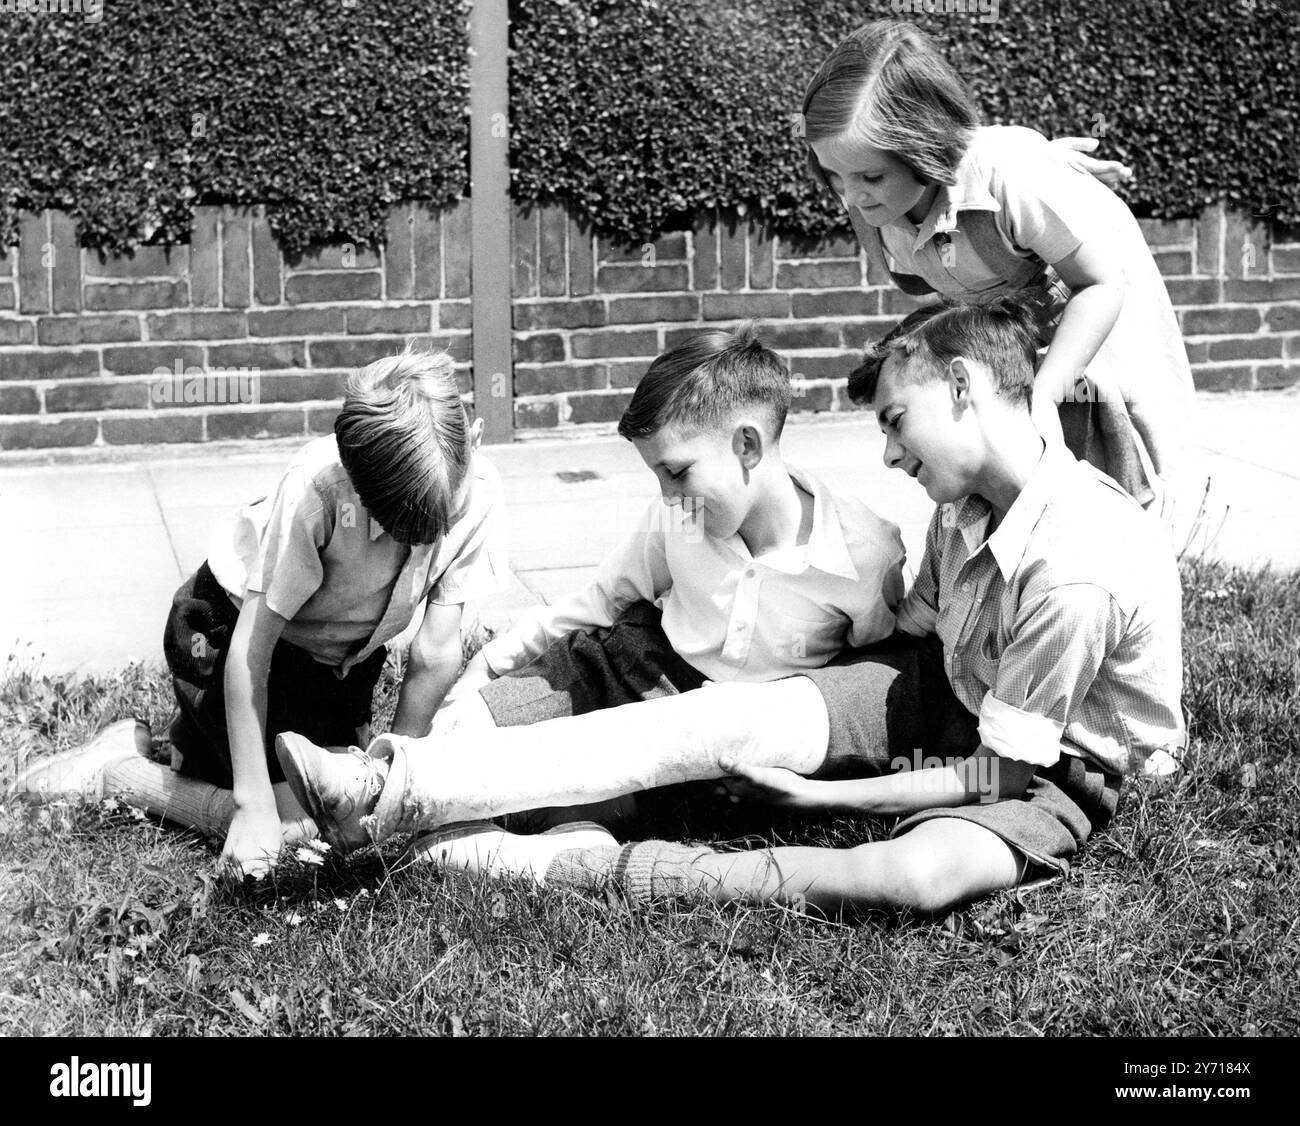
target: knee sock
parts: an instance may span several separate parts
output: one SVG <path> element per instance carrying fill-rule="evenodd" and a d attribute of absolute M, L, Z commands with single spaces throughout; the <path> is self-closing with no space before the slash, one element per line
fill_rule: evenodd
<path fill-rule="evenodd" d="M 175 773 L 167 766 L 142 758 L 133 758 L 106 767 L 104 779 L 104 793 L 159 817 L 215 837 L 225 838 L 235 811 L 233 791 Z M 287 846 L 313 839 L 318 835 L 315 824 L 294 800 L 287 784 L 281 783 L 273 787 L 281 819 L 283 843 Z"/>
<path fill-rule="evenodd" d="M 403 768 L 394 771 L 376 809 L 382 832 L 438 827 L 451 822 L 487 820 L 518 811 L 558 805 L 587 805 L 637 791 L 688 781 L 716 779 L 725 775 L 719 763 L 726 757 L 747 765 L 783 767 L 810 775 L 825 762 L 829 721 L 819 689 L 807 678 L 795 677 L 774 683 L 717 685 L 670 697 L 520 727 L 494 728 L 429 754 L 422 741 L 383 736 L 371 747 L 371 754 L 392 759 L 400 748 Z"/>
<path fill-rule="evenodd" d="M 694 862 L 713 851 L 707 848 L 656 840 L 628 844 L 621 849 L 610 846 L 567 851 L 556 856 L 548 867 L 544 882 L 549 886 L 565 886 L 584 891 L 594 891 L 607 884 L 615 885 L 633 902 L 645 902 L 653 899 L 684 898 L 702 889 L 700 877 L 694 871 Z"/>

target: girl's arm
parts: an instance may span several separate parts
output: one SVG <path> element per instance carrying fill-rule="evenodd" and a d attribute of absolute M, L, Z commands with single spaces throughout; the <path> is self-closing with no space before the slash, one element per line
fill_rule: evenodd
<path fill-rule="evenodd" d="M 1033 764 L 1005 758 L 982 746 L 975 753 L 954 764 L 930 766 L 868 778 L 833 781 L 809 779 L 783 768 L 751 767 L 737 763 L 723 764 L 731 776 L 726 785 L 734 794 L 766 801 L 788 808 L 896 817 L 932 808 L 960 806 L 981 800 L 992 801 L 1021 797 L 1036 768 Z"/>
<path fill-rule="evenodd" d="M 1071 290 L 1053 339 L 1035 377 L 1033 400 L 1033 416 L 1045 438 L 1061 442 L 1061 430 L 1056 405 L 1073 399 L 1075 387 L 1115 324 L 1123 302 L 1123 274 L 1118 266 L 1107 261 L 1101 250 L 1084 242 L 1072 253 L 1052 264 L 1059 276 Z"/>
<path fill-rule="evenodd" d="M 266 759 L 267 689 L 272 653 L 287 622 L 267 606 L 262 593 L 249 591 L 245 597 L 232 637 L 224 674 L 226 718 L 233 770 L 235 811 L 219 863 L 237 875 L 261 876 L 274 865 L 281 848 L 281 825 Z"/>
<path fill-rule="evenodd" d="M 428 736 L 436 712 L 460 673 L 462 661 L 461 627 L 463 606 L 459 604 L 439 605 L 430 601 L 419 629 L 409 649 L 405 674 L 400 689 L 392 730 L 394 734 L 419 737 Z"/>
<path fill-rule="evenodd" d="M 1034 131 L 1012 127 L 989 133 L 987 158 L 990 170 L 989 191 L 1002 207 L 997 222 L 1010 242 L 1031 252 L 1040 260 L 1052 265 L 1071 293 L 1034 383 L 1033 415 L 1045 439 L 1061 442 L 1061 431 L 1056 404 L 1073 398 L 1075 385 L 1111 331 L 1122 307 L 1125 281 L 1122 260 L 1122 240 L 1115 234 L 1110 207 L 1117 202 L 1107 189 L 1081 175 L 1060 158 L 1061 146 L 1050 145 Z"/>

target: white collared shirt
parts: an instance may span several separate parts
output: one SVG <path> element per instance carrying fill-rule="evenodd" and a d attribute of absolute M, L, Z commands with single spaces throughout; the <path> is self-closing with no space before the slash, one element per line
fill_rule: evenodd
<path fill-rule="evenodd" d="M 988 534 L 992 507 L 979 495 L 938 506 L 931 521 L 917 578 L 898 613 L 898 627 L 919 637 L 936 632 L 943 644 L 945 670 L 954 693 L 978 720 L 981 742 L 998 755 L 1046 767 L 1063 753 L 1086 758 L 1117 776 L 1143 769 L 1154 754 L 1179 759 L 1187 739 L 1182 710 L 1181 587 L 1176 562 L 1159 523 L 1108 477 L 1059 446 L 1050 445 L 1001 523 Z"/>
<path fill-rule="evenodd" d="M 340 676 L 405 630 L 426 598 L 439 605 L 455 604 L 503 589 L 509 584 L 503 534 L 500 478 L 494 466 L 476 451 L 469 467 L 471 486 L 465 513 L 436 544 L 409 547 L 394 540 L 368 514 L 339 459 L 336 438 L 330 435 L 311 441 L 293 458 L 273 495 L 246 506 L 220 521 L 211 536 L 208 558 L 210 570 L 238 606 L 248 590 L 261 592 L 268 607 L 288 621 L 281 638 L 309 652 L 316 660 L 336 667 Z"/>
<path fill-rule="evenodd" d="M 622 610 L 640 600 L 661 605 L 663 629 L 674 650 L 704 676 L 715 681 L 769 681 L 823 665 L 846 646 L 862 646 L 891 635 L 902 596 L 904 551 L 899 530 L 857 501 L 834 497 L 820 481 L 785 463 L 791 478 L 813 496 L 813 522 L 808 544 L 753 557 L 738 534 L 721 541 L 702 532 L 679 506 L 667 507 L 656 497 L 638 525 L 603 562 L 590 586 L 550 605 L 530 608 L 511 630 L 486 644 L 483 656 L 497 675 L 525 666 L 567 633 L 609 626 Z"/>

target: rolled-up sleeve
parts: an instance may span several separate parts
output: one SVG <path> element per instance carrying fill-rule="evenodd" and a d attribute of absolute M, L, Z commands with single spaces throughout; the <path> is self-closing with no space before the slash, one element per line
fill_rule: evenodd
<path fill-rule="evenodd" d="M 1060 757 L 1062 733 L 1086 697 L 1108 652 L 1113 650 L 1124 628 L 1121 610 L 1107 590 L 1092 584 L 1076 583 L 1053 588 L 1021 605 L 1017 613 L 1013 637 L 1000 656 L 993 688 L 985 696 L 979 712 L 980 742 L 1000 756 L 1041 766 L 1053 765 Z"/>

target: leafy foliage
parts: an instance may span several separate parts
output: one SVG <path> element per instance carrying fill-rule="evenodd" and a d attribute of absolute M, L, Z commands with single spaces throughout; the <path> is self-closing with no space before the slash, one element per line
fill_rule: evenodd
<path fill-rule="evenodd" d="M 795 127 L 805 85 L 824 56 L 844 34 L 869 20 L 894 17 L 895 5 L 834 0 L 703 0 L 561 3 L 521 0 L 515 8 L 511 167 L 517 200 L 564 198 L 599 231 L 637 243 L 685 224 L 700 211 L 722 207 L 759 217 L 787 234 L 815 237 L 846 224 L 839 209 L 809 180 Z M 1300 8 L 1270 0 L 1136 0 L 1119 8 L 1050 0 L 1001 0 L 996 21 L 982 22 L 978 11 L 906 15 L 939 39 L 988 122 L 1032 126 L 1047 135 L 1098 135 L 1105 154 L 1132 165 L 1136 180 L 1124 193 L 1139 215 L 1188 218 L 1217 200 L 1294 225 L 1300 221 L 1300 175 L 1295 142 L 1300 103 Z"/>
<path fill-rule="evenodd" d="M 0 245 L 11 245 L 17 211 L 60 208 L 74 215 L 85 244 L 116 253 L 143 242 L 186 242 L 195 206 L 206 203 L 265 204 L 273 231 L 290 255 L 312 243 L 346 237 L 371 246 L 382 241 L 386 211 L 399 199 L 451 202 L 466 190 L 468 69 L 465 3 L 460 0 L 370 0 L 353 4 L 290 0 L 268 5 L 252 0 L 157 0 L 131 15 L 111 8 L 100 22 L 58 15 L 0 20 L 0 196 Z"/>
<path fill-rule="evenodd" d="M 467 191 L 468 0 L 378 0 L 320 5 L 310 0 L 156 0 L 150 17 L 6 19 L 0 22 L 0 243 L 12 243 L 16 211 L 63 207 L 75 216 L 86 244 L 115 252 L 146 241 L 185 241 L 195 204 L 263 204 L 288 254 L 331 237 L 378 244 L 387 208 L 400 198 L 446 203 Z M 639 243 L 715 209 L 758 217 L 788 235 L 816 238 L 843 224 L 841 212 L 808 178 L 795 125 L 805 83 L 833 44 L 854 26 L 896 13 L 879 0 L 513 0 L 510 159 L 513 197 L 522 204 L 564 200 L 600 233 Z M 1292 226 L 1300 225 L 1300 177 L 1296 139 L 1300 100 L 1300 7 L 1282 0 L 1135 0 L 1120 7 L 1053 0 L 1000 0 L 996 19 L 985 23 L 978 11 L 904 15 L 940 38 L 988 121 L 1029 125 L 1049 135 L 1095 135 L 1136 173 L 1125 195 L 1141 215 L 1189 218 L 1214 201 Z"/>

